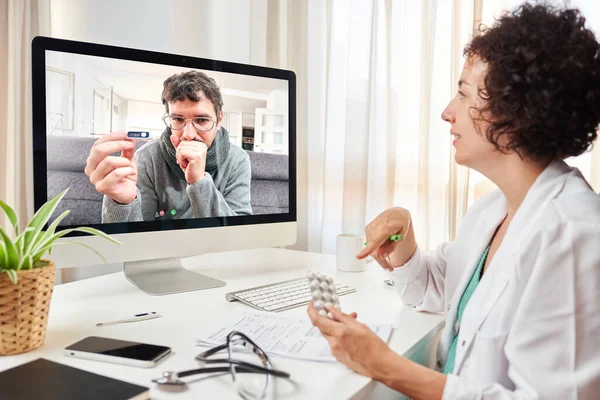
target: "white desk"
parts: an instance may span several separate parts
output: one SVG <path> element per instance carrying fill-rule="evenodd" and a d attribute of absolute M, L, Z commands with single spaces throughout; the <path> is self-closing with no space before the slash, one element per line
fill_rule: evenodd
<path fill-rule="evenodd" d="M 376 323 L 393 323 L 395 329 L 388 344 L 397 352 L 409 356 L 425 337 L 432 338 L 443 324 L 441 315 L 418 313 L 402 305 L 394 289 L 384 284 L 385 272 L 375 263 L 368 264 L 365 272 L 353 273 L 340 272 L 335 269 L 335 256 L 279 249 L 263 249 L 200 256 L 186 260 L 185 267 L 228 282 L 226 287 L 165 296 L 149 296 L 139 290 L 118 273 L 56 286 L 52 299 L 46 342 L 40 349 L 17 356 L 0 357 L 0 371 L 37 358 L 42 357 L 93 372 L 150 387 L 152 399 L 239 399 L 232 386 L 230 376 L 226 375 L 199 380 L 187 386 L 187 391 L 173 393 L 160 388 L 150 381 L 168 370 L 180 371 L 199 367 L 194 358 L 201 348 L 194 346 L 196 334 L 201 327 L 237 308 L 248 309 L 244 304 L 225 302 L 225 293 L 250 287 L 304 276 L 306 269 L 318 270 L 334 276 L 336 281 L 356 288 L 358 292 L 340 297 L 345 312 L 356 311 L 361 321 Z M 274 367 L 290 373 L 294 384 L 278 378 L 274 379 L 270 398 L 291 399 L 326 399 L 369 398 L 376 382 L 354 373 L 338 363 L 315 363 L 273 356 Z M 62 355 L 62 348 L 89 335 L 96 335 L 169 346 L 176 353 L 153 368 L 146 369 L 71 358 Z M 113 320 L 146 311 L 158 311 L 163 318 L 134 323 L 96 328 L 96 322 Z M 306 307 L 284 311 L 289 315 L 306 316 Z"/>

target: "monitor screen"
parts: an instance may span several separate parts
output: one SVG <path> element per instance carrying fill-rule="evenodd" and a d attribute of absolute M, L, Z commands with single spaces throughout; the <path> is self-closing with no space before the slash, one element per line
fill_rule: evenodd
<path fill-rule="evenodd" d="M 33 46 L 33 86 L 44 90 L 34 90 L 33 101 L 35 209 L 68 188 L 68 192 L 52 217 L 57 217 L 66 210 L 71 211 L 61 222 L 60 227 L 93 226 L 109 233 L 121 233 L 296 221 L 295 132 L 295 75 L 290 71 L 109 46 L 36 37 Z"/>

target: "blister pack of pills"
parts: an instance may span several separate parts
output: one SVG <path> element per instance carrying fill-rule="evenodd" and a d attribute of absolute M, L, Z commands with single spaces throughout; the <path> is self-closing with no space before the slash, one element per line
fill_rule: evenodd
<path fill-rule="evenodd" d="M 314 306 L 320 315 L 328 318 L 333 319 L 331 313 L 327 311 L 326 307 L 332 305 L 339 310 L 341 310 L 339 299 L 334 281 L 332 277 L 318 272 L 309 271 L 307 276 L 312 299 Z"/>

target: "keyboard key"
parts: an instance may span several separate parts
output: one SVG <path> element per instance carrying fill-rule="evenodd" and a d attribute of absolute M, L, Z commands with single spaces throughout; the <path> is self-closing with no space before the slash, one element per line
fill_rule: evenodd
<path fill-rule="evenodd" d="M 277 312 L 306 305 L 312 299 L 307 278 L 299 278 L 294 280 L 275 283 L 262 287 L 250 288 L 227 294 L 233 299 L 238 299 L 258 309 L 271 312 Z M 338 283 L 336 289 L 338 296 L 340 296 L 355 292 L 355 289 Z"/>

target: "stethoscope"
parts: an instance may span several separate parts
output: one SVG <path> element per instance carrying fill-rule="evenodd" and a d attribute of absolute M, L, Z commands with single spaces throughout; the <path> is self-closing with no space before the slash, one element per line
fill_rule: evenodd
<path fill-rule="evenodd" d="M 183 386 L 187 383 L 178 378 L 180 378 L 180 374 L 174 371 L 164 371 L 162 377 L 160 378 L 154 379 L 151 381 L 161 385 Z"/>
<path fill-rule="evenodd" d="M 188 383 L 180 379 L 181 378 L 190 376 L 198 374 L 211 373 L 215 373 L 219 372 L 223 373 L 227 373 L 231 370 L 229 366 L 223 366 L 219 367 L 207 367 L 198 369 L 188 370 L 180 372 L 172 371 L 167 371 L 163 372 L 162 377 L 151 380 L 151 381 L 160 385 L 179 386 L 183 386 Z M 251 371 L 245 371 L 240 368 L 237 372 L 253 372 Z"/>
<path fill-rule="evenodd" d="M 162 377 L 154 379 L 151 381 L 160 385 L 177 386 L 183 386 L 187 385 L 187 382 L 180 379 L 186 377 L 198 374 L 221 373 L 230 373 L 230 366 L 220 366 L 218 367 L 205 367 L 197 369 L 182 371 L 183 372 L 167 371 L 163 372 Z M 273 369 L 270 370 L 257 366 L 250 368 L 242 366 L 236 366 L 236 373 L 255 373 L 260 370 L 264 373 L 278 377 L 289 378 L 289 374 L 285 372 Z"/>
<path fill-rule="evenodd" d="M 181 378 L 199 374 L 226 373 L 233 373 L 234 370 L 237 373 L 259 373 L 266 374 L 267 377 L 272 376 L 286 378 L 290 377 L 289 373 L 272 368 L 265 354 L 257 352 L 265 366 L 254 365 L 240 360 L 222 359 L 208 359 L 206 358 L 226 348 L 229 344 L 230 336 L 236 333 L 241 336 L 242 334 L 234 331 L 228 335 L 228 343 L 212 348 L 197 356 L 196 359 L 206 364 L 227 363 L 227 365 L 201 367 L 180 372 L 168 371 L 163 372 L 162 377 L 152 380 L 152 382 L 162 385 L 175 386 L 184 386 L 188 383 L 180 379 Z M 245 347 L 252 345 L 254 349 L 258 347 L 249 339 L 246 338 L 246 340 L 238 341 Z"/>

